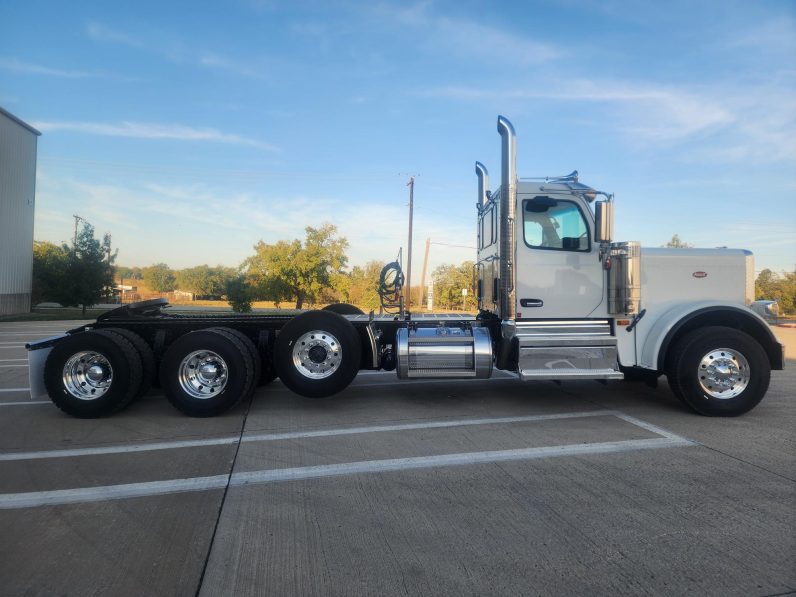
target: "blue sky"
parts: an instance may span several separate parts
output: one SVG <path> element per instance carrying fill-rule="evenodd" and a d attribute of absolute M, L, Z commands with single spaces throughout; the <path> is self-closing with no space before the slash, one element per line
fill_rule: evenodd
<path fill-rule="evenodd" d="M 474 251 L 449 245 L 475 245 L 476 159 L 487 165 L 495 188 L 499 178 L 499 138 L 494 128 L 497 114 L 506 114 L 518 130 L 519 176 L 561 175 L 578 168 L 582 182 L 617 195 L 617 238 L 659 247 L 675 233 L 698 246 L 748 247 L 756 253 L 756 269 L 793 270 L 796 260 L 796 4 L 792 2 L 596 2 L 575 0 L 523 2 L 285 2 L 249 0 L 222 2 L 32 2 L 0 3 L 0 105 L 40 129 L 35 235 L 38 240 L 70 240 L 75 212 L 112 236 L 121 264 L 144 265 L 164 260 L 175 268 L 204 263 L 236 265 L 253 252 L 253 244 L 302 237 L 304 226 L 333 222 L 350 241 L 351 264 L 392 260 L 407 239 L 407 177 L 416 174 L 414 267 L 419 267 L 425 238 L 432 239 L 430 266 L 473 258 Z"/>

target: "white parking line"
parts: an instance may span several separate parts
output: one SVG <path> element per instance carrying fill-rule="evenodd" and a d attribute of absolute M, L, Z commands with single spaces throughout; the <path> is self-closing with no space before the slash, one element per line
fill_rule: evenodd
<path fill-rule="evenodd" d="M 606 410 L 509 417 L 434 421 L 400 424 L 275 433 L 264 434 L 244 435 L 240 441 L 244 443 L 275 441 L 320 437 L 324 437 L 413 430 L 506 424 L 577 418 L 608 416 L 619 416 L 615 411 Z M 238 441 L 238 436 L 224 437 L 152 443 L 144 443 L 44 451 L 0 453 L 0 461 L 28 460 L 150 451 L 233 444 Z M 631 420 L 627 422 L 640 426 Z"/>
<path fill-rule="evenodd" d="M 26 387 L 22 388 L 6 388 L 0 389 L 0 393 L 18 392 L 21 391 L 30 391 L 30 387 Z"/>
<path fill-rule="evenodd" d="M 23 361 L 27 362 L 29 360 L 26 358 L 18 358 L 14 359 L 0 359 L 0 362 L 18 362 Z"/>
<path fill-rule="evenodd" d="M 24 363 L 18 363 L 20 364 L 4 365 L 0 365 L 0 368 L 28 368 L 28 364 Z"/>
<path fill-rule="evenodd" d="M 647 439 L 507 450 L 465 453 L 355 462 L 327 465 L 255 471 L 213 476 L 95 487 L 9 494 L 0 494 L 0 509 L 14 509 L 123 499 L 224 488 L 227 482 L 233 487 L 265 484 L 344 475 L 381 473 L 432 468 L 494 463 L 579 455 L 617 453 L 640 450 L 688 446 L 694 444 L 687 440 L 675 440 L 667 438 Z"/>
<path fill-rule="evenodd" d="M 25 335 L 34 336 L 44 336 L 48 334 L 54 334 L 63 332 L 63 330 L 43 330 L 34 332 L 30 331 L 8 332 L 0 332 L 0 336 L 21 336 Z"/>
<path fill-rule="evenodd" d="M 40 401 L 28 400 L 29 401 L 11 402 L 0 402 L 0 407 L 7 406 L 23 406 L 35 404 L 52 404 L 52 402 L 48 400 L 44 401 Z"/>

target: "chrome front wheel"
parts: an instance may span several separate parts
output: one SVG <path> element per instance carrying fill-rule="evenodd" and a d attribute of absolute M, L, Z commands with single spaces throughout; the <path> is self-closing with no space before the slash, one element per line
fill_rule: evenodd
<path fill-rule="evenodd" d="M 748 361 L 741 352 L 728 348 L 717 348 L 704 355 L 700 361 L 698 370 L 699 382 L 703 392 L 711 397 L 723 400 L 733 398 L 741 394 L 749 384 L 751 371 Z"/>

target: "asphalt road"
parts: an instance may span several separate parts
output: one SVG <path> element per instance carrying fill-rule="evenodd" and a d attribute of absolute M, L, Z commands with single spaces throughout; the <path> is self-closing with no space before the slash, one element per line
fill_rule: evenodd
<path fill-rule="evenodd" d="M 523 383 L 504 377 L 481 381 L 396 382 L 393 374 L 361 374 L 350 388 L 332 399 L 312 400 L 293 395 L 278 382 L 258 390 L 252 401 L 217 419 L 191 419 L 180 414 L 155 390 L 117 415 L 103 420 L 79 420 L 66 416 L 48 402 L 29 399 L 24 342 L 74 326 L 69 322 L 0 323 L 0 595 L 598 595 L 633 594 L 782 595 L 796 590 L 796 452 L 794 448 L 796 361 L 774 374 L 768 396 L 753 412 L 735 419 L 710 419 L 691 414 L 674 398 L 663 379 L 657 390 L 636 383 Z"/>

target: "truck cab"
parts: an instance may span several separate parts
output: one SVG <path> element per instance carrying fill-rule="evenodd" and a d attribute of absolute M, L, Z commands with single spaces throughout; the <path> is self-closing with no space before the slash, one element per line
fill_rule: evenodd
<path fill-rule="evenodd" d="M 639 242 L 613 242 L 614 197 L 580 182 L 577 171 L 565 176 L 529 179 L 516 176 L 517 141 L 513 125 L 501 116 L 497 127 L 502 139 L 501 185 L 492 193 L 486 166 L 476 161 L 475 171 L 478 178 L 477 220 L 478 254 L 477 265 L 478 319 L 490 328 L 495 342 L 496 368 L 516 371 L 520 379 L 602 379 L 643 378 L 652 383 L 665 372 L 674 392 L 702 414 L 729 414 L 753 407 L 766 390 L 770 368 L 782 368 L 782 348 L 764 321 L 748 308 L 753 299 L 753 257 L 749 251 L 733 249 L 641 249 Z M 716 347 L 700 348 L 705 334 L 715 338 Z"/>

